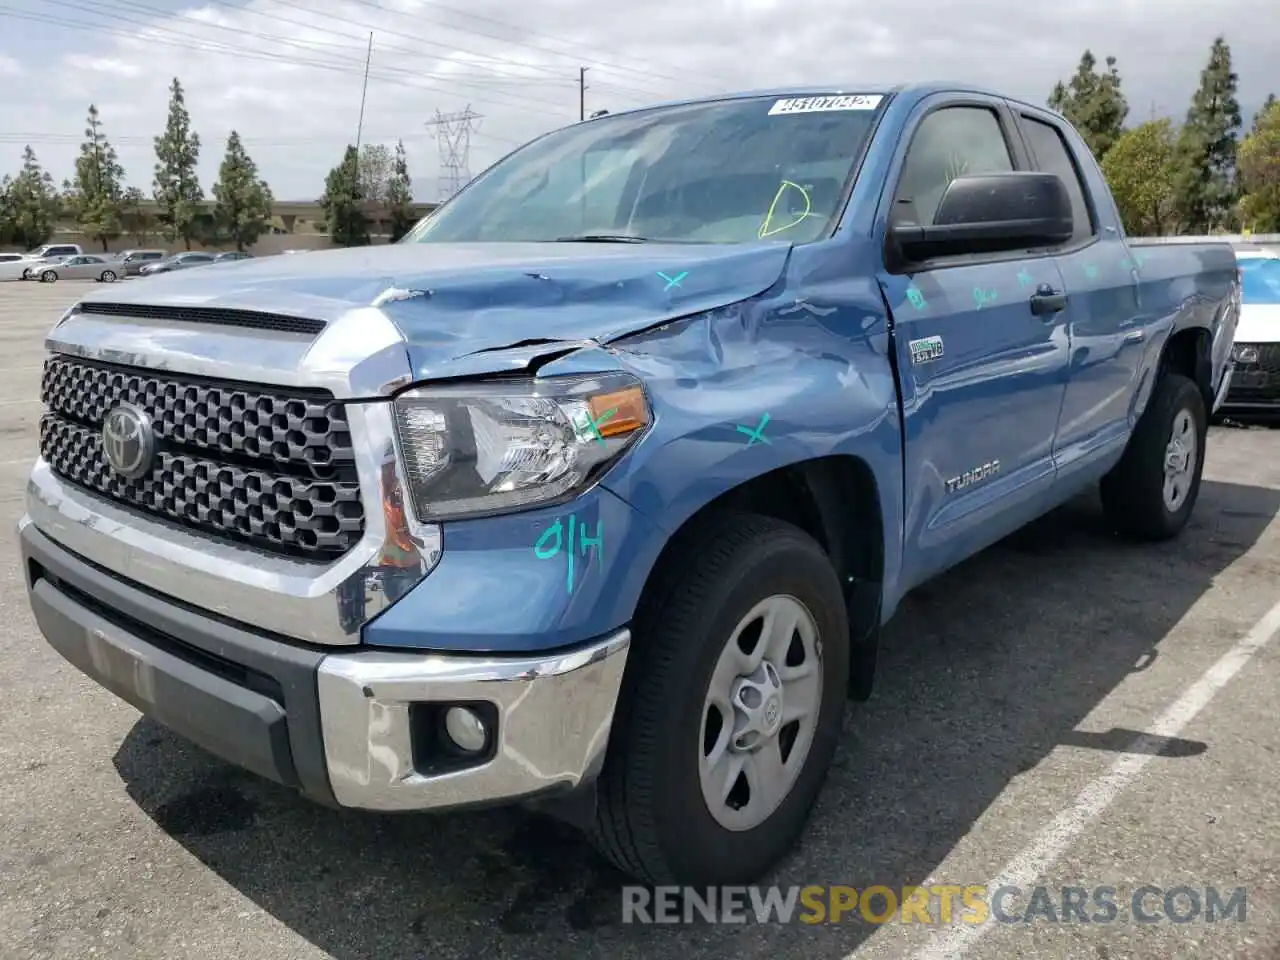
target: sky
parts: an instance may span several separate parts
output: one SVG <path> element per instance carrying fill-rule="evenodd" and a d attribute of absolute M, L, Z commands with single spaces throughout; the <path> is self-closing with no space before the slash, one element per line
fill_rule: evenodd
<path fill-rule="evenodd" d="M 1158 115 L 1182 119 L 1215 35 L 1224 34 L 1231 46 L 1246 127 L 1268 93 L 1280 90 L 1280 69 L 1266 67 L 1274 37 L 1262 27 L 1256 0 L 955 0 L 901 0 L 875 4 L 850 0 L 663 0 L 613 4 L 575 0 L 187 0 L 0 0 L 0 174 L 16 172 L 27 143 L 59 182 L 71 175 L 89 103 L 97 104 L 107 137 L 116 145 L 129 183 L 151 195 L 155 137 L 165 126 L 169 83 L 180 78 L 195 129 L 201 137 L 200 177 L 208 194 L 231 130 L 237 130 L 278 200 L 315 200 L 327 174 L 359 132 L 364 143 L 404 141 L 418 201 L 439 198 L 442 154 L 461 154 L 472 176 L 532 137 L 579 119 L 579 68 L 586 67 L 585 111 L 616 110 L 679 98 L 774 86 L 871 87 L 918 79 L 974 82 L 1041 104 L 1057 79 L 1069 79 L 1086 47 L 1099 58 L 1116 55 L 1134 124 Z M 478 117 L 468 123 L 428 124 L 469 110 Z M 362 125 L 361 96 L 371 32 L 372 51 Z"/>

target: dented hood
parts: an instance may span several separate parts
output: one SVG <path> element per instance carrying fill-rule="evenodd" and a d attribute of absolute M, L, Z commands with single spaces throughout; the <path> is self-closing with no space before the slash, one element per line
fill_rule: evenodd
<path fill-rule="evenodd" d="M 215 307 L 283 313 L 333 321 L 354 308 L 375 306 L 383 310 L 403 334 L 414 379 L 479 372 L 477 366 L 498 370 L 525 365 L 530 346 L 602 342 L 676 318 L 749 298 L 775 285 L 784 270 L 791 245 L 780 243 L 736 245 L 591 243 L 552 243 L 408 244 L 323 251 L 214 265 L 142 279 L 86 297 L 124 303 Z M 501 350 L 520 347 L 504 358 Z"/>

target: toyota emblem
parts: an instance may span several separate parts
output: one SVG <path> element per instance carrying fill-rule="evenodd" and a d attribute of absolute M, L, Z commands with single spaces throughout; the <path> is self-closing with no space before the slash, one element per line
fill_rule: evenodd
<path fill-rule="evenodd" d="M 155 435 L 150 419 L 145 412 L 129 404 L 122 404 L 112 409 L 105 417 L 102 434 L 102 442 L 107 462 L 116 473 L 128 479 L 137 479 L 149 472 L 152 466 L 155 452 Z"/>

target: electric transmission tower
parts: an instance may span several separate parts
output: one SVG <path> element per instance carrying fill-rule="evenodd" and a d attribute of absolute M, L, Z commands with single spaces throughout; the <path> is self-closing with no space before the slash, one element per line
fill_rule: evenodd
<path fill-rule="evenodd" d="M 483 116 L 473 112 L 469 104 L 464 110 L 446 114 L 437 109 L 434 120 L 426 122 L 425 126 L 436 128 L 440 159 L 439 202 L 447 200 L 459 191 L 471 178 L 469 167 L 470 136 L 474 132 L 473 123 Z"/>

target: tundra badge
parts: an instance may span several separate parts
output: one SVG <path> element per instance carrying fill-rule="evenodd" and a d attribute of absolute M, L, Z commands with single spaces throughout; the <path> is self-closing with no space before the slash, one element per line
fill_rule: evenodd
<path fill-rule="evenodd" d="M 999 473 L 1000 467 L 1000 460 L 994 460 L 977 467 L 966 471 L 959 476 L 950 479 L 945 482 L 945 488 L 948 493 L 952 493 L 989 478 Z"/>
<path fill-rule="evenodd" d="M 925 338 L 909 341 L 909 346 L 912 363 L 915 364 L 931 362 L 942 357 L 944 352 L 942 338 L 938 336 L 931 336 Z"/>

